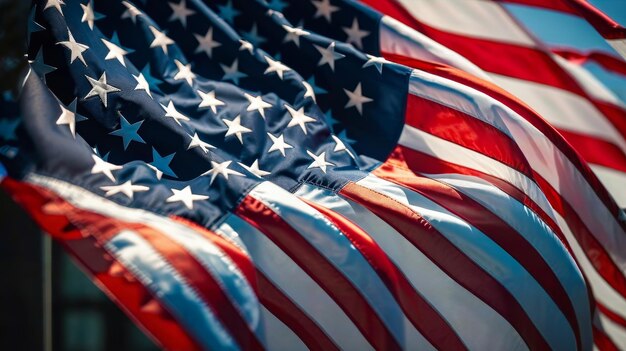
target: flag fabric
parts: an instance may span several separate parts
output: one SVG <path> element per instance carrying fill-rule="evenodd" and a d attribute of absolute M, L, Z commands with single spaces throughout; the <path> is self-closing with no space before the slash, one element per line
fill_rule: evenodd
<path fill-rule="evenodd" d="M 531 170 L 528 174 L 548 196 L 549 201 L 556 209 L 556 221 L 573 248 L 577 258 L 599 296 L 599 319 L 606 319 L 603 313 L 615 317 L 614 311 L 622 311 L 621 305 L 623 297 L 613 293 L 620 291 L 624 275 L 619 263 L 623 260 L 622 244 L 617 243 L 623 234 L 623 225 L 620 218 L 620 211 L 609 197 L 590 193 L 585 202 L 590 203 L 599 200 L 598 205 L 606 209 L 607 219 L 616 225 L 599 229 L 597 220 L 587 210 L 575 205 L 580 200 L 580 192 L 572 192 L 573 189 L 598 189 L 598 181 L 566 144 L 534 113 L 517 100 L 484 82 L 447 72 L 444 76 L 475 87 L 487 94 L 497 98 L 525 118 L 533 127 L 526 127 L 531 136 L 524 137 L 513 132 L 514 138 L 518 143 L 519 150 L 510 149 L 505 152 L 493 152 L 493 136 L 483 138 L 486 145 L 477 149 L 479 142 L 458 136 L 458 129 L 475 128 L 481 133 L 488 133 L 486 126 L 469 127 L 466 122 L 452 124 L 450 120 L 433 122 L 432 128 L 418 117 L 407 115 L 407 125 L 399 142 L 399 151 L 413 170 L 422 174 L 447 173 L 475 174 L 481 171 L 492 177 L 482 176 L 492 182 L 495 177 L 500 189 L 512 196 L 516 196 L 516 192 L 521 192 L 527 196 L 526 200 L 541 208 L 542 204 L 525 185 L 521 185 L 514 177 L 508 176 L 472 162 L 472 157 L 456 158 L 449 156 L 452 146 L 442 147 L 445 152 L 437 153 L 438 158 L 449 163 L 433 171 L 434 162 L 420 155 L 425 162 L 416 162 L 414 151 L 433 154 L 433 143 L 418 144 L 413 141 L 424 138 L 411 138 L 416 128 L 426 135 L 432 135 L 490 156 L 504 164 L 510 165 L 524 174 L 523 168 L 515 166 L 510 160 L 516 158 L 521 165 L 525 157 Z M 324 20 L 313 10 L 318 5 L 298 6 L 293 4 L 282 9 L 285 16 L 296 23 L 304 23 L 316 31 L 321 31 L 340 40 L 351 41 L 349 35 L 358 25 L 351 24 L 351 18 L 342 18 L 339 9 L 332 21 Z M 404 54 L 385 53 L 382 34 L 380 39 L 373 35 L 369 42 L 364 39 L 356 44 L 373 54 L 381 53 L 388 58 L 434 72 L 439 72 L 431 65 L 402 57 L 408 53 L 416 55 L 421 51 L 410 49 L 418 45 L 408 41 L 401 42 L 410 48 L 391 48 Z M 550 150 L 557 150 L 559 161 L 544 163 L 539 160 L 545 155 L 553 153 L 544 148 L 551 143 Z M 433 102 L 448 106 L 454 101 L 449 95 L 437 101 L 430 89 L 425 95 Z M 619 317 L 599 323 L 611 330 L 617 329 L 619 334 L 621 321 Z M 359 4 L 336 1 L 335 5 L 339 4 L 359 12 Z M 598 241 L 602 231 L 617 241 L 612 243 Z M 373 23 L 384 23 L 380 16 L 364 10 L 366 16 L 374 17 Z M 302 63 L 301 59 L 290 61 L 285 54 L 284 61 L 295 68 Z M 563 186 L 562 179 L 577 179 L 576 185 Z M 597 248 L 604 252 L 603 265 L 596 258 Z M 272 53 L 278 49 L 270 47 L 269 41 L 262 47 Z M 439 107 L 424 117 L 430 119 L 440 111 Z M 417 37 L 404 28 L 401 32 L 407 37 Z M 453 131 L 441 129 L 444 124 L 455 126 Z M 423 102 L 419 107 L 414 107 L 413 112 L 425 110 Z M 469 115 L 481 115 L 477 110 L 472 110 Z M 486 122 L 498 127 L 498 123 L 487 119 Z M 369 27 L 357 30 L 363 35 Z M 573 167 L 561 167 L 571 161 Z M 324 106 L 323 98 L 318 98 L 320 105 Z M 560 174 L 564 177 L 555 177 L 547 174 Z M 434 59 L 429 55 L 422 55 L 426 59 Z M 536 142 L 538 138 L 544 139 L 540 144 Z M 273 31 L 268 30 L 264 33 L 268 35 Z M 511 183 L 517 188 L 511 190 Z M 607 312 L 606 306 L 612 306 Z M 499 128 L 506 133 L 507 129 Z M 352 127 L 348 124 L 347 131 Z"/>
<path fill-rule="evenodd" d="M 494 81 L 526 102 L 556 127 L 587 160 L 618 201 L 624 193 L 619 171 L 622 148 L 608 145 L 605 141 L 612 138 L 618 145 L 623 142 L 618 127 L 623 121 L 623 108 L 599 84 L 547 52 L 515 22 L 501 5 L 487 1 L 472 1 L 455 4 L 465 9 L 456 12 L 452 10 L 452 2 L 410 2 L 382 1 L 369 4 L 401 20 L 469 58 L 490 74 Z M 578 212 L 579 219 L 573 219 L 577 216 L 563 215 L 570 223 L 564 232 L 574 233 L 570 241 L 576 252 L 586 252 L 587 259 L 579 254 L 579 263 L 595 287 L 595 296 L 600 300 L 598 305 L 606 314 L 601 314 L 597 319 L 603 319 L 602 328 L 617 332 L 613 337 L 623 341 L 621 336 L 624 320 L 620 314 L 623 295 L 614 293 L 621 290 L 615 278 L 622 280 L 623 270 L 619 268 L 623 250 L 620 245 L 615 246 L 607 242 L 599 245 L 616 263 L 611 271 L 621 273 L 615 274 L 604 271 L 608 266 L 598 265 L 592 252 L 598 252 L 578 244 L 586 241 L 580 233 L 585 231 L 599 239 L 597 228 L 590 229 L 594 224 L 581 225 L 590 219 L 574 204 L 570 209 Z M 578 186 L 563 187 L 556 179 L 551 192 L 541 178 L 541 172 L 537 172 L 544 191 L 553 194 L 550 201 L 559 213 L 580 194 L 572 195 L 572 190 L 582 188 Z M 618 238 L 622 236 L 623 229 L 607 228 L 606 234 Z M 603 89 L 587 89 L 596 96 L 582 95 L 580 87 L 598 86 Z M 450 12 L 462 18 L 464 22 L 440 15 L 448 12 L 445 7 L 450 5 Z M 623 217 L 610 201 L 603 201 L 610 212 Z M 598 159 L 602 154 L 607 160 L 604 165 L 614 164 L 614 168 L 592 165 L 604 162 Z M 585 176 L 593 189 L 597 189 L 592 176 Z M 596 129 L 583 127 L 584 123 L 592 123 Z M 528 120 L 532 121 L 528 113 L 519 113 Z M 580 261 L 596 262 L 588 266 Z M 531 162 L 531 167 L 537 167 L 538 162 Z M 615 149 L 616 153 L 612 153 L 607 149 Z M 505 28 L 498 31 L 494 28 Z"/>
<path fill-rule="evenodd" d="M 29 67 L 18 93 L 3 95 L 0 159 L 8 171 L 0 185 L 22 204 L 43 229 L 60 242 L 94 280 L 159 346 L 174 350 L 201 349 L 588 349 L 624 346 L 620 324 L 624 294 L 624 215 L 579 155 L 542 118 L 514 96 L 487 80 L 500 81 L 471 56 L 470 60 L 410 28 L 363 5 L 346 1 L 198 1 L 100 1 L 36 0 L 29 25 Z"/>
<path fill-rule="evenodd" d="M 538 112 L 574 145 L 590 164 L 621 206 L 626 206 L 623 198 L 626 194 L 620 184 L 624 182 L 625 142 L 623 125 L 626 113 L 624 106 L 618 103 L 588 76 L 577 74 L 572 67 L 557 59 L 511 17 L 504 7 L 498 2 L 478 0 L 468 2 L 424 1 L 410 2 L 394 1 L 372 2 L 371 5 L 387 12 L 393 11 L 394 15 L 469 59 L 491 75 L 495 82 L 521 99 Z M 452 10 L 456 7 L 456 15 L 463 18 L 463 22 L 455 21 L 450 17 L 442 14 Z"/>

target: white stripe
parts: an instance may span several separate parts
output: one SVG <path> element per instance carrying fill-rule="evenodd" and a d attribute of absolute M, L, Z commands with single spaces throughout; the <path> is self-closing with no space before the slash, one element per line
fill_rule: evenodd
<path fill-rule="evenodd" d="M 576 348 L 576 339 L 566 319 L 554 302 L 530 274 L 504 250 L 479 230 L 441 206 L 418 193 L 372 175 L 369 175 L 356 183 L 383 194 L 407 206 L 425 219 L 443 235 L 455 246 L 495 279 L 512 294 L 526 312 L 550 346 L 554 349 L 563 350 L 570 350 Z"/>
<path fill-rule="evenodd" d="M 508 321 L 446 274 L 401 234 L 367 209 L 353 202 L 342 198 L 327 190 L 304 184 L 297 190 L 296 195 L 324 206 L 344 216 L 357 224 L 370 235 L 407 278 L 411 284 L 442 316 L 470 350 L 496 349 L 503 350 L 527 350 L 526 345 L 515 329 L 510 325 Z"/>
<path fill-rule="evenodd" d="M 596 77 L 591 74 L 584 66 L 572 62 L 556 54 L 551 54 L 552 59 L 557 63 L 573 77 L 584 90 L 589 95 L 599 101 L 603 101 L 620 107 L 625 109 L 624 103 Z"/>
<path fill-rule="evenodd" d="M 597 319 L 594 324 L 596 324 L 600 329 L 604 331 L 617 346 L 622 349 L 626 346 L 626 330 L 621 326 L 615 323 L 599 311 L 596 311 L 596 317 Z"/>
<path fill-rule="evenodd" d="M 194 231 L 176 231 L 175 228 L 168 225 L 161 225 L 160 230 L 164 235 L 185 248 L 185 250 L 199 261 L 204 269 L 212 275 L 224 291 L 235 307 L 242 315 L 251 329 L 256 332 L 260 325 L 260 312 L 259 308 L 260 304 L 254 291 L 248 283 L 240 270 L 230 258 L 220 249 L 213 243 Z"/>
<path fill-rule="evenodd" d="M 485 155 L 417 129 L 409 125 L 405 125 L 399 140 L 400 145 L 419 151 L 442 160 L 448 162 L 470 168 L 504 180 L 508 182 L 526 194 L 547 213 L 551 214 L 553 210 L 545 196 L 539 187 L 530 179 L 525 175 L 510 167 Z"/>
<path fill-rule="evenodd" d="M 507 12 L 498 4 L 490 0 L 396 0 L 408 10 L 413 17 L 430 26 L 440 30 L 465 36 L 503 42 L 525 46 L 535 46 L 534 41 L 515 23 Z"/>
<path fill-rule="evenodd" d="M 229 226 L 225 224 L 220 226 L 219 228 L 215 230 L 215 233 L 243 251 L 248 255 L 247 249 L 241 240 L 238 233 L 234 229 Z"/>
<path fill-rule="evenodd" d="M 588 164 L 598 177 L 603 185 L 606 187 L 620 208 L 626 208 L 626 173 L 602 166 L 594 164 Z"/>
<path fill-rule="evenodd" d="M 472 106 L 475 111 L 469 115 L 492 125 L 497 128 L 505 131 L 515 140 L 534 171 L 547 181 L 569 204 L 622 269 L 626 271 L 626 258 L 620 248 L 626 248 L 626 236 L 616 219 L 600 199 L 595 191 L 579 171 L 563 153 L 543 134 L 530 123 L 506 106 L 483 93 L 462 84 L 424 72 L 415 70 L 410 81 L 411 90 L 419 89 L 423 95 L 431 96 L 433 101 L 441 103 L 463 112 L 468 110 L 467 106 Z M 551 213 L 539 201 L 538 205 L 549 214 Z M 561 229 L 565 230 L 566 223 L 560 222 Z M 438 101 L 443 97 L 446 101 Z M 555 210 L 552 215 L 557 215 Z"/>
<path fill-rule="evenodd" d="M 57 193 L 74 206 L 116 219 L 133 223 L 140 223 L 153 228 L 185 247 L 220 284 L 229 298 L 246 319 L 252 330 L 257 331 L 260 327 L 259 302 L 253 290 L 243 274 L 227 255 L 211 242 L 189 227 L 161 216 L 139 209 L 122 206 L 92 193 L 84 189 L 59 180 L 35 174 L 28 174 L 27 181 L 42 186 Z"/>
<path fill-rule="evenodd" d="M 286 295 L 320 326 L 323 331 L 342 349 L 349 350 L 369 350 L 373 349 L 351 320 L 327 293 L 312 279 L 287 255 L 267 237 L 252 226 L 235 215 L 229 215 L 225 221 L 238 231 L 242 240 L 248 248 L 254 263 L 258 269 L 266 275 L 268 279 Z M 266 335 L 267 339 L 280 338 L 280 335 Z"/>
<path fill-rule="evenodd" d="M 625 60 L 626 58 L 626 39 L 609 39 L 608 38 L 607 43 L 612 46 L 614 50 L 620 54 Z"/>
<path fill-rule="evenodd" d="M 564 234 L 576 258 L 577 262 L 588 281 L 595 299 L 622 317 L 626 319 L 626 300 L 598 273 L 590 261 L 582 248 L 569 228 L 565 223 L 565 220 L 557 213 L 557 222 L 561 227 Z"/>
<path fill-rule="evenodd" d="M 561 241 L 547 225 L 533 212 L 525 206 L 485 180 L 472 176 L 457 174 L 426 175 L 426 176 L 449 185 L 458 191 L 472 198 L 509 225 L 536 249 L 559 280 L 566 291 L 576 313 L 576 317 L 580 324 L 583 350 L 592 344 L 591 330 L 585 322 L 591 319 L 590 313 L 589 298 L 582 272 Z"/>
<path fill-rule="evenodd" d="M 600 111 L 587 100 L 573 93 L 554 87 L 538 83 L 496 74 L 490 74 L 494 81 L 503 88 L 511 92 L 530 106 L 555 127 L 580 134 L 592 136 L 613 143 L 626 152 L 626 141 Z"/>
<path fill-rule="evenodd" d="M 264 182 L 253 188 L 249 195 L 262 202 L 276 213 L 314 247 L 355 286 L 396 339 L 400 345 L 420 343 L 425 339 L 415 328 L 405 335 L 403 326 L 411 324 L 394 297 L 371 265 L 349 239 L 326 218 L 316 210 L 290 193 L 270 182 Z"/>
<path fill-rule="evenodd" d="M 269 336 L 263 346 L 268 350 L 283 351 L 303 351 L 308 349 L 299 337 L 287 326 L 262 305 L 261 308 L 261 314 L 265 328 L 265 335 Z"/>
<path fill-rule="evenodd" d="M 461 55 L 397 20 L 388 16 L 383 16 L 380 23 L 379 42 L 380 50 L 383 54 L 386 53 L 402 55 L 409 58 L 413 58 L 441 63 L 457 68 L 488 81 L 492 80 L 484 71 Z"/>
<path fill-rule="evenodd" d="M 132 272 L 141 282 L 147 288 L 160 299 L 178 319 L 179 323 L 187 329 L 201 345 L 204 349 L 220 349 L 235 350 L 239 349 L 233 339 L 220 323 L 211 310 L 198 295 L 184 280 L 179 274 L 165 259 L 160 256 L 152 246 L 135 232 L 125 230 L 112 237 L 105 245 L 106 249 L 111 253 L 113 257 Z"/>

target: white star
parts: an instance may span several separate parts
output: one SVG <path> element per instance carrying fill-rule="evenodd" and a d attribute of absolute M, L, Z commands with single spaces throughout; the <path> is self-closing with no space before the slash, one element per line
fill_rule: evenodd
<path fill-rule="evenodd" d="M 70 131 L 74 138 L 76 137 L 75 127 L 77 122 L 77 116 L 75 112 L 76 104 L 75 106 L 76 99 L 70 106 L 70 109 L 65 108 L 62 104 L 59 105 L 62 111 L 59 117 L 56 122 L 57 125 L 68 125 Z M 79 121 L 84 120 L 84 118 L 78 120 Z"/>
<path fill-rule="evenodd" d="M 167 106 L 160 104 L 162 108 L 166 111 L 166 113 L 165 117 L 169 117 L 174 119 L 174 120 L 179 126 L 181 125 L 180 120 L 187 121 L 189 120 L 189 118 L 178 111 L 175 107 L 172 101 L 170 100 Z"/>
<path fill-rule="evenodd" d="M 280 151 L 280 152 L 284 158 L 285 156 L 285 149 L 291 149 L 294 147 L 284 142 L 284 136 L 282 133 L 278 138 L 273 135 L 269 133 L 266 134 L 269 136 L 273 143 L 272 145 L 267 152 L 268 154 L 274 151 Z"/>
<path fill-rule="evenodd" d="M 222 80 L 232 80 L 235 84 L 239 85 L 239 79 L 242 78 L 247 77 L 247 74 L 238 71 L 238 59 L 235 59 L 230 67 L 226 65 L 222 64 L 220 64 L 220 65 L 224 72 L 224 77 L 223 75 Z"/>
<path fill-rule="evenodd" d="M 109 186 L 105 186 L 99 187 L 103 190 L 106 191 L 105 196 L 108 197 L 112 196 L 118 193 L 122 193 L 127 197 L 132 200 L 134 196 L 134 192 L 144 192 L 149 190 L 149 187 L 145 186 L 137 185 L 133 185 L 131 181 L 129 180 L 124 183 L 119 185 Z"/>
<path fill-rule="evenodd" d="M 142 15 L 142 12 L 132 5 L 126 1 L 122 1 L 122 4 L 127 8 L 123 14 L 122 12 L 121 19 L 129 18 L 134 22 L 132 23 L 136 23 L 136 20 L 137 16 Z"/>
<path fill-rule="evenodd" d="M 94 162 L 94 166 L 92 167 L 91 174 L 96 174 L 101 173 L 108 177 L 111 181 L 116 182 L 115 178 L 112 173 L 112 171 L 122 169 L 122 166 L 112 164 L 105 161 L 100 158 L 96 155 L 92 155 Z"/>
<path fill-rule="evenodd" d="M 307 35 L 311 33 L 300 28 L 294 28 L 286 25 L 282 25 L 282 26 L 287 32 L 287 33 L 284 38 L 283 43 L 294 42 L 299 48 L 300 44 L 300 36 Z"/>
<path fill-rule="evenodd" d="M 249 94 L 245 93 L 244 94 L 245 96 L 249 102 L 249 104 L 247 108 L 247 111 L 252 111 L 257 110 L 261 115 L 265 120 L 265 116 L 264 109 L 273 107 L 272 105 L 263 100 L 261 96 L 253 96 Z"/>
<path fill-rule="evenodd" d="M 292 119 L 290 121 L 287 127 L 292 127 L 298 125 L 300 126 L 305 135 L 307 134 L 306 123 L 310 123 L 315 121 L 315 119 L 305 115 L 304 112 L 304 107 L 302 107 L 296 111 L 296 110 L 289 106 L 290 105 L 284 104 L 290 114 Z"/>
<path fill-rule="evenodd" d="M 137 85 L 134 90 L 145 90 L 148 95 L 152 98 L 150 87 L 147 81 L 141 72 L 138 76 L 133 75 L 133 76 L 137 82 Z"/>
<path fill-rule="evenodd" d="M 389 63 L 389 61 L 382 57 L 378 57 L 367 54 L 368 60 L 361 68 L 365 68 L 371 66 L 375 66 L 378 71 L 378 72 L 382 74 L 383 64 L 388 63 Z"/>
<path fill-rule="evenodd" d="M 196 76 L 191 70 L 191 64 L 186 65 L 181 62 L 180 61 L 175 59 L 175 63 L 178 69 L 178 71 L 174 77 L 174 80 L 184 80 L 191 86 L 193 85 L 193 81 L 196 77 Z"/>
<path fill-rule="evenodd" d="M 61 5 L 65 5 L 64 1 L 62 0 L 47 0 L 47 2 L 43 10 L 45 10 L 51 7 L 53 7 L 57 9 L 62 16 L 63 14 L 63 13 L 61 9 Z"/>
<path fill-rule="evenodd" d="M 225 135 L 225 138 L 232 135 L 236 135 L 241 144 L 243 144 L 242 134 L 251 132 L 251 130 L 241 125 L 241 116 L 239 115 L 232 120 L 222 119 L 223 122 L 228 126 L 228 130 Z"/>
<path fill-rule="evenodd" d="M 197 93 L 201 96 L 202 100 L 198 107 L 199 109 L 203 109 L 209 107 L 215 115 L 216 112 L 217 114 L 217 106 L 221 106 L 225 105 L 223 101 L 217 99 L 215 91 L 211 91 L 207 93 L 201 92 L 203 91 L 198 90 Z"/>
<path fill-rule="evenodd" d="M 175 43 L 174 42 L 174 41 L 165 34 L 154 27 L 153 26 L 149 26 L 149 28 L 154 36 L 154 39 L 150 45 L 150 48 L 161 47 L 161 48 L 165 54 L 168 54 L 168 50 L 167 46 Z"/>
<path fill-rule="evenodd" d="M 182 202 L 189 210 L 193 209 L 193 201 L 197 201 L 206 200 L 210 198 L 205 195 L 201 195 L 193 194 L 191 190 L 190 186 L 186 186 L 186 187 L 180 190 L 171 188 L 171 191 L 175 194 L 171 196 L 165 201 L 169 203 L 176 202 Z"/>
<path fill-rule="evenodd" d="M 182 0 L 179 4 L 172 3 L 168 3 L 173 12 L 168 21 L 172 21 L 179 20 L 184 27 L 186 27 L 187 21 L 187 17 L 196 13 L 192 10 L 186 7 L 186 0 Z"/>
<path fill-rule="evenodd" d="M 347 148 L 341 139 L 339 139 L 336 135 L 332 134 L 331 136 L 335 142 L 336 144 L 335 148 L 334 148 L 333 152 L 337 152 L 344 151 L 348 153 L 351 158 L 355 159 L 355 158 L 351 151 L 348 149 Z"/>
<path fill-rule="evenodd" d="M 85 99 L 98 95 L 105 107 L 107 107 L 108 93 L 117 92 L 121 91 L 121 90 L 111 85 L 107 84 L 106 72 L 103 73 L 100 78 L 96 80 L 88 76 L 85 76 L 88 80 L 92 87 L 92 88 L 85 97 Z"/>
<path fill-rule="evenodd" d="M 322 56 L 318 62 L 318 66 L 321 66 L 325 64 L 329 65 L 333 72 L 335 68 L 335 60 L 343 59 L 345 55 L 335 52 L 335 42 L 333 42 L 326 48 L 315 45 L 314 46 L 319 52 Z"/>
<path fill-rule="evenodd" d="M 347 43 L 352 44 L 361 50 L 363 48 L 362 39 L 370 34 L 370 31 L 360 30 L 358 22 L 356 16 L 353 20 L 351 27 L 342 27 L 343 31 L 347 34 L 347 39 L 344 41 Z"/>
<path fill-rule="evenodd" d="M 249 42 L 245 40 L 241 40 L 241 38 L 239 41 L 241 45 L 239 49 L 239 51 L 247 50 L 251 53 L 249 54 L 253 54 L 254 46 Z"/>
<path fill-rule="evenodd" d="M 198 133 L 194 133 L 194 134 L 195 135 L 191 136 L 191 140 L 188 146 L 188 150 L 198 147 L 203 150 L 205 154 L 208 153 L 208 149 L 212 149 L 215 148 L 215 147 L 201 140 L 197 134 Z"/>
<path fill-rule="evenodd" d="M 329 22 L 331 22 L 331 17 L 333 12 L 337 12 L 340 8 L 336 6 L 333 6 L 330 2 L 330 0 L 321 0 L 315 1 L 316 0 L 312 1 L 312 3 L 316 8 L 316 13 L 314 14 L 314 18 L 323 17 Z"/>
<path fill-rule="evenodd" d="M 206 36 L 202 36 L 194 33 L 195 38 L 198 42 L 198 45 L 194 53 L 199 53 L 204 52 L 210 59 L 212 56 L 212 51 L 213 49 L 221 46 L 222 44 L 214 40 L 213 39 L 213 29 L 214 28 L 210 27 L 205 35 Z"/>
<path fill-rule="evenodd" d="M 128 52 L 115 44 L 107 40 L 103 39 L 101 39 L 104 44 L 105 44 L 109 51 L 106 56 L 104 60 L 117 59 L 125 68 L 125 63 L 124 56 L 128 54 Z"/>
<path fill-rule="evenodd" d="M 323 152 L 319 155 L 314 155 L 311 151 L 307 150 L 307 154 L 314 160 L 307 168 L 307 169 L 316 168 L 320 168 L 321 171 L 326 174 L 327 166 L 334 166 L 334 164 L 326 161 L 325 156 L 326 158 L 325 152 Z"/>
<path fill-rule="evenodd" d="M 90 0 L 86 5 L 84 4 L 80 4 L 83 10 L 83 15 L 81 19 L 81 23 L 86 22 L 87 22 L 90 29 L 93 30 L 94 23 L 95 19 L 95 15 L 93 9 L 93 5 L 92 0 Z"/>
<path fill-rule="evenodd" d="M 244 176 L 243 174 L 234 170 L 228 168 L 232 161 L 225 161 L 221 163 L 216 162 L 211 160 L 212 167 L 210 170 L 202 174 L 202 176 L 211 175 L 210 185 L 212 184 L 217 177 L 217 176 L 221 175 L 227 180 L 229 179 L 229 175 Z"/>
<path fill-rule="evenodd" d="M 270 74 L 268 73 L 276 72 L 277 74 L 282 81 L 283 78 L 283 73 L 286 71 L 290 71 L 291 69 L 287 66 L 283 64 L 279 61 L 276 61 L 269 57 L 270 56 L 265 56 L 265 59 L 269 66 L 268 67 L 265 71 L 264 74 Z"/>
<path fill-rule="evenodd" d="M 68 29 L 68 40 L 59 42 L 56 44 L 61 44 L 70 50 L 71 57 L 70 58 L 70 63 L 72 63 L 78 58 L 86 67 L 87 65 L 83 56 L 82 53 L 86 51 L 86 50 L 90 48 L 86 45 L 76 42 L 71 32 Z"/>
<path fill-rule="evenodd" d="M 260 169 L 258 163 L 258 159 L 251 164 L 253 165 L 248 166 L 242 163 L 239 163 L 240 167 L 241 166 L 258 177 L 263 177 L 267 175 L 271 174 L 271 172 L 263 170 Z"/>
<path fill-rule="evenodd" d="M 315 102 L 316 102 L 316 98 L 314 90 L 312 86 L 308 82 L 304 81 L 302 81 L 303 87 L 304 85 L 305 91 L 304 98 L 309 97 Z"/>
<path fill-rule="evenodd" d="M 346 89 L 343 90 L 348 96 L 349 100 L 344 108 L 356 107 L 356 108 L 361 116 L 363 112 L 363 104 L 373 101 L 373 99 L 367 97 L 362 95 L 361 82 L 356 87 L 354 91 L 350 91 Z"/>

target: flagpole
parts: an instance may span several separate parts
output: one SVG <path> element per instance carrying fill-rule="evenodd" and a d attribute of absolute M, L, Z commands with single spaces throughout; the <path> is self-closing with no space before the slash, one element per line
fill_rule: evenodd
<path fill-rule="evenodd" d="M 43 233 L 42 254 L 42 264 L 43 282 L 42 286 L 43 308 L 43 351 L 52 351 L 52 239 L 47 233 Z"/>

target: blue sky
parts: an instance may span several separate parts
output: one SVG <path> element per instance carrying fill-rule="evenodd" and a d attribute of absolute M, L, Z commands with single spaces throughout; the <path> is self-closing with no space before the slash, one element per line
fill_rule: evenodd
<path fill-rule="evenodd" d="M 585 20 L 578 17 L 565 14 L 553 11 L 540 9 L 521 5 L 507 5 L 508 10 L 527 26 L 537 36 L 545 42 L 549 44 L 556 45 L 573 46 L 581 49 L 600 49 L 612 51 L 610 47 L 596 31 Z M 621 23 L 626 23 L 626 0 L 594 0 L 593 3 L 608 14 L 617 21 Z"/>
<path fill-rule="evenodd" d="M 600 50 L 612 52 L 619 57 L 600 35 L 584 20 L 577 17 L 556 12 L 518 5 L 506 5 L 510 12 L 539 38 L 549 45 L 572 47 L 584 50 Z M 617 75 L 606 71 L 597 64 L 589 63 L 584 66 L 611 90 L 626 104 L 626 77 Z M 593 4 L 626 27 L 626 0 L 590 0 Z"/>

